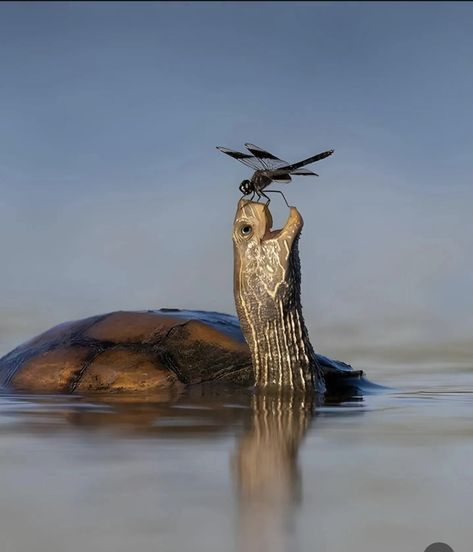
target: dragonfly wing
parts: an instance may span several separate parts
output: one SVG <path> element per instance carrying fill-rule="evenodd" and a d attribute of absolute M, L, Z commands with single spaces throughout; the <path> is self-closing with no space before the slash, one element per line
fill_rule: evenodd
<path fill-rule="evenodd" d="M 252 155 L 250 155 L 223 147 L 217 147 L 218 150 L 241 162 L 252 169 L 257 170 L 266 169 L 266 166 L 262 163 L 260 159 Z"/>
<path fill-rule="evenodd" d="M 280 168 L 292 173 L 296 169 L 300 168 L 306 165 L 316 162 L 325 158 L 333 154 L 334 150 L 333 149 L 321 153 L 301 161 L 293 164 L 281 167 Z"/>
<path fill-rule="evenodd" d="M 291 177 L 288 173 L 285 173 L 281 174 L 276 174 L 273 176 L 272 177 L 272 181 L 279 183 L 288 183 L 292 181 Z"/>
<path fill-rule="evenodd" d="M 252 153 L 254 157 L 258 158 L 262 163 L 266 169 L 270 170 L 284 166 L 288 164 L 286 161 L 282 160 L 271 153 L 253 144 L 245 143 L 245 147 Z"/>
<path fill-rule="evenodd" d="M 315 176 L 319 176 L 318 174 L 308 169 L 303 168 L 300 168 L 293 170 L 289 173 L 292 175 L 302 175 Z"/>

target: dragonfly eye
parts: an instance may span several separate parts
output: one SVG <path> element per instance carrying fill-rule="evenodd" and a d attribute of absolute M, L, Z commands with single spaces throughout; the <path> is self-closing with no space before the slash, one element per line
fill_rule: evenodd
<path fill-rule="evenodd" d="M 251 236 L 252 232 L 253 234 L 253 229 L 251 225 L 245 224 L 240 228 L 240 232 L 242 236 L 247 237 Z"/>

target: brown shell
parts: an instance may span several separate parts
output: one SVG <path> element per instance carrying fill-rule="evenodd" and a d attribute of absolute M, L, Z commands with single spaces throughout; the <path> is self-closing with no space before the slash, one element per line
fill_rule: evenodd
<path fill-rule="evenodd" d="M 25 391 L 50 392 L 73 392 L 154 391 L 209 381 L 235 381 L 251 385 L 251 358 L 235 318 L 227 315 L 207 312 L 165 309 L 155 311 L 133 312 L 115 312 L 59 325 L 21 345 L 0 360 L 0 386 Z"/>
<path fill-rule="evenodd" d="M 250 351 L 242 335 L 237 317 L 214 312 L 162 309 L 153 311 L 126 312 L 119 311 L 58 325 L 21 345 L 0 360 L 0 388 L 31 392 L 123 392 L 172 390 L 187 384 L 210 382 L 225 382 L 248 386 L 253 383 Z M 353 371 L 349 365 L 317 355 L 329 392 L 337 392 L 367 386 L 361 371 Z"/>

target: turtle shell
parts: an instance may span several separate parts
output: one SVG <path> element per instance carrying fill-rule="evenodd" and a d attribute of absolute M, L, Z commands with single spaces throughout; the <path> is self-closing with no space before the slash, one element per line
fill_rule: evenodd
<path fill-rule="evenodd" d="M 234 383 L 247 386 L 252 384 L 251 356 L 236 317 L 220 313 L 171 309 L 129 312 L 119 311 L 58 325 L 21 345 L 0 359 L 0 386 L 4 389 L 14 389 L 19 391 L 80 393 L 95 392 L 126 392 L 167 390 L 185 385 L 212 382 Z M 361 372 L 354 372 L 349 365 L 318 356 L 326 377 L 327 387 L 335 387 L 361 377 Z"/>

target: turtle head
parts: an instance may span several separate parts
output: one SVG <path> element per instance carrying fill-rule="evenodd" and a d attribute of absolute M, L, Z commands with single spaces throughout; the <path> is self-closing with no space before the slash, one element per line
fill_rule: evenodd
<path fill-rule="evenodd" d="M 233 229 L 233 234 L 235 269 L 234 279 L 235 289 L 235 295 L 243 299 L 246 297 L 253 302 L 257 302 L 265 310 L 270 310 L 276 306 L 276 302 L 283 301 L 289 290 L 299 278 L 294 272 L 299 270 L 297 243 L 303 224 L 302 218 L 296 207 L 291 207 L 288 218 L 284 226 L 279 229 L 272 229 L 273 221 L 270 210 L 266 204 L 241 199 L 238 204 Z"/>
<path fill-rule="evenodd" d="M 309 342 L 302 315 L 300 300 L 300 267 L 298 251 L 298 241 L 303 225 L 302 217 L 295 207 L 291 207 L 286 223 L 279 229 L 272 229 L 273 221 L 268 205 L 241 199 L 238 204 L 233 229 L 234 259 L 234 294 L 236 307 L 243 333 L 251 351 L 256 385 L 262 387 L 272 386 L 305 389 L 317 385 L 316 362 L 313 350 Z"/>

